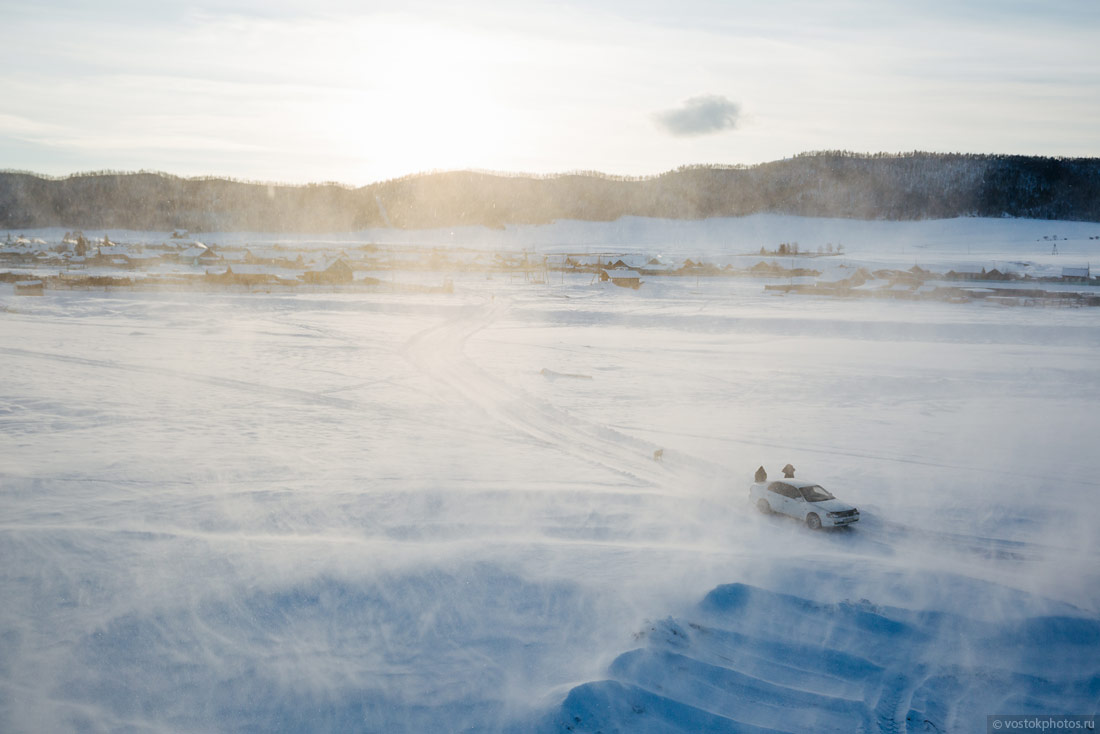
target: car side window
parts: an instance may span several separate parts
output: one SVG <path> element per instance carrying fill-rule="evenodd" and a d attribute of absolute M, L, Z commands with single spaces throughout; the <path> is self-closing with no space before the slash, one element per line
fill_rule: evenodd
<path fill-rule="evenodd" d="M 780 482 L 775 482 L 769 486 L 769 490 L 776 493 L 789 498 L 795 498 L 798 494 L 795 488 L 787 484 Z"/>

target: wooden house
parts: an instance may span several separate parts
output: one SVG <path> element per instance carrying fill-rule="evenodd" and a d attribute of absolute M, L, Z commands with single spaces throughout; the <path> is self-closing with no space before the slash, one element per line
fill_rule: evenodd
<path fill-rule="evenodd" d="M 304 273 L 302 277 L 305 283 L 314 284 L 347 284 L 353 282 L 354 274 L 350 265 L 342 258 L 338 258 L 320 270 L 311 270 Z"/>
<path fill-rule="evenodd" d="M 1090 265 L 1083 267 L 1063 267 L 1061 276 L 1063 281 L 1082 283 L 1087 282 L 1090 278 Z"/>
<path fill-rule="evenodd" d="M 614 268 L 602 270 L 600 274 L 600 280 L 604 282 L 609 281 L 616 286 L 634 289 L 640 288 L 641 282 L 640 275 L 637 271 L 624 268 Z"/>
<path fill-rule="evenodd" d="M 44 296 L 44 282 L 40 280 L 27 280 L 25 281 L 19 281 L 15 283 L 15 294 L 18 296 Z"/>

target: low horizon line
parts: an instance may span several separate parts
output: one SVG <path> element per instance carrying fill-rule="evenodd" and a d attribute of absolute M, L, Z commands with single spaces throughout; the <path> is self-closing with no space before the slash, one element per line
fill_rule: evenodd
<path fill-rule="evenodd" d="M 0 168 L 0 175 L 25 175 L 49 181 L 64 181 L 84 177 L 151 175 L 190 181 L 224 181 L 248 185 L 294 188 L 330 186 L 353 190 L 389 183 L 430 176 L 459 173 L 469 173 L 510 178 L 550 179 L 574 176 L 589 176 L 629 182 L 653 180 L 672 173 L 696 169 L 748 170 L 795 159 L 832 156 L 868 159 L 925 156 L 998 157 L 1079 161 L 1100 161 L 1100 156 L 1082 156 L 1000 153 L 948 152 L 927 150 L 862 152 L 839 149 L 822 149 L 802 152 L 777 159 L 750 164 L 738 163 L 689 163 L 655 173 L 638 175 L 610 173 L 594 169 L 575 169 L 545 173 L 500 170 L 474 167 L 428 169 L 358 185 L 332 180 L 293 183 L 286 181 L 263 180 L 213 174 L 184 175 L 156 169 L 123 170 L 119 169 L 102 169 L 79 171 L 67 174 L 50 174 L 24 169 Z"/>

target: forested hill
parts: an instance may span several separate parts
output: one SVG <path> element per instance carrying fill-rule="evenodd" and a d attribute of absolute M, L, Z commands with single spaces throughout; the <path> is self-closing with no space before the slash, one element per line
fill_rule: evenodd
<path fill-rule="evenodd" d="M 333 184 L 297 186 L 271 185 L 210 178 L 188 179 L 153 173 L 95 173 L 56 179 L 15 172 L 0 173 L 0 230 L 51 226 L 142 230 L 237 231 L 350 231 L 373 227 L 425 228 L 477 224 L 495 227 L 567 219 L 611 221 L 625 215 L 693 219 L 770 212 L 809 216 L 901 220 L 974 216 L 1100 221 L 1100 160 L 990 155 L 931 154 L 869 155 L 827 151 L 748 167 L 694 166 L 647 178 L 621 178 L 592 173 L 540 176 L 463 172 L 422 174 L 354 188 Z"/>

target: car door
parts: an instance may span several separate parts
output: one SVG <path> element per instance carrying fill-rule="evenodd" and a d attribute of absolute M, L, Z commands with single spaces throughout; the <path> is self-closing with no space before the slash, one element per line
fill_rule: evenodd
<path fill-rule="evenodd" d="M 801 490 L 791 485 L 789 497 L 787 500 L 787 507 L 786 514 L 801 520 L 805 519 L 809 507 Z"/>
<path fill-rule="evenodd" d="M 800 510 L 796 504 L 796 499 L 799 495 L 797 489 L 787 483 L 781 482 L 774 482 L 769 488 L 770 492 L 769 501 L 772 505 L 773 511 L 789 515 L 796 515 Z"/>
<path fill-rule="evenodd" d="M 803 497 L 799 489 L 791 485 L 784 484 L 786 488 L 785 497 L 785 513 L 793 517 L 802 518 L 805 509 Z"/>

